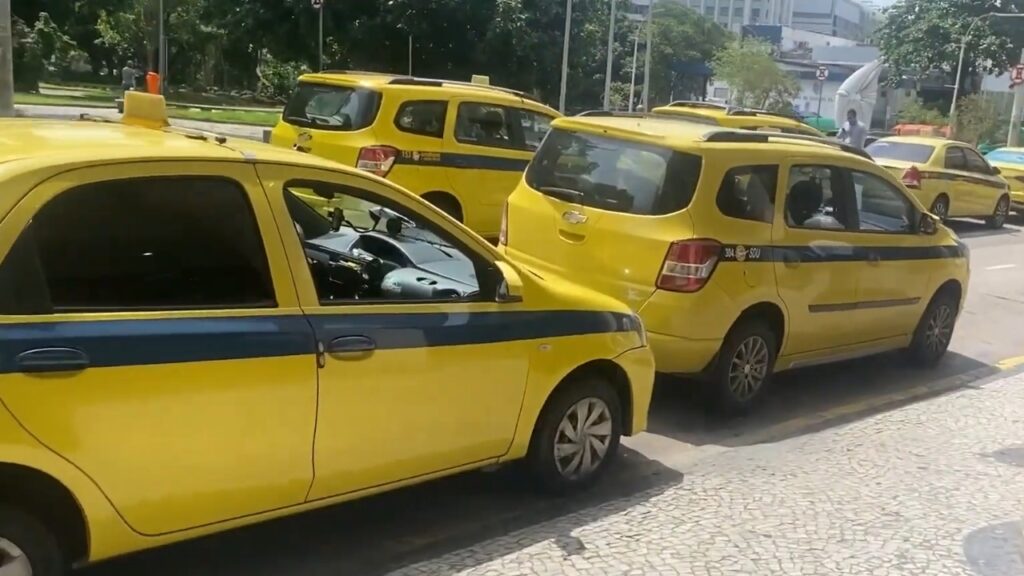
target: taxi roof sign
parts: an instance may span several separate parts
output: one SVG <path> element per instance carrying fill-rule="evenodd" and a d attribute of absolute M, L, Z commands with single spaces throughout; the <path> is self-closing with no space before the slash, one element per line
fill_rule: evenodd
<path fill-rule="evenodd" d="M 162 95 L 131 91 L 127 91 L 124 97 L 124 111 L 121 123 L 155 129 L 159 129 L 169 126 L 165 99 Z"/>
<path fill-rule="evenodd" d="M 476 84 L 490 86 L 490 80 L 489 76 L 483 75 L 478 75 L 474 74 L 471 78 L 471 84 Z"/>

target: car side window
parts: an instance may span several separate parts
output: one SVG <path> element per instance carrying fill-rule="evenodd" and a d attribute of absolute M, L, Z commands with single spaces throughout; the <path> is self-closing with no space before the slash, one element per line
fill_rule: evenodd
<path fill-rule="evenodd" d="M 975 173 L 987 175 L 992 173 L 991 167 L 989 165 L 978 153 L 973 150 L 966 148 L 962 148 L 964 156 L 965 154 L 967 170 Z"/>
<path fill-rule="evenodd" d="M 794 228 L 803 228 L 833 230 L 848 230 L 852 221 L 846 208 L 848 204 L 842 196 L 844 188 L 843 177 L 843 170 L 835 167 L 815 165 L 796 165 L 790 170 L 785 209 L 787 225 Z"/>
<path fill-rule="evenodd" d="M 857 203 L 859 230 L 865 232 L 914 233 L 915 209 L 909 199 L 896 187 L 882 178 L 870 173 L 854 171 L 851 174 Z"/>
<path fill-rule="evenodd" d="M 945 161 L 944 165 L 946 169 L 966 171 L 967 167 L 966 157 L 963 148 L 952 146 L 946 149 L 945 154 Z"/>
<path fill-rule="evenodd" d="M 549 131 L 553 118 L 547 115 L 523 109 L 517 109 L 523 137 L 524 149 L 531 151 L 536 151 Z"/>
<path fill-rule="evenodd" d="M 492 299 L 496 286 L 491 265 L 427 219 L 408 208 L 358 188 L 319 181 L 296 180 L 284 184 L 285 201 L 303 247 L 320 303 L 324 305 L 351 305 L 377 302 L 472 301 Z"/>
<path fill-rule="evenodd" d="M 455 131 L 455 138 L 460 143 L 499 148 L 522 148 L 521 136 L 517 138 L 519 131 L 515 130 L 512 121 L 513 115 L 509 109 L 503 106 L 480 103 L 461 103 L 458 108 Z"/>
<path fill-rule="evenodd" d="M 397 112 L 395 120 L 396 127 L 402 132 L 438 138 L 442 138 L 447 114 L 448 103 L 444 101 L 410 101 L 404 103 Z"/>
<path fill-rule="evenodd" d="M 760 166 L 745 166 L 733 168 L 726 172 L 717 195 L 717 206 L 723 215 L 733 218 L 769 223 L 773 221 L 778 174 L 778 165 L 762 165 Z"/>
<path fill-rule="evenodd" d="M 232 180 L 209 177 L 156 177 L 98 182 L 66 190 L 46 203 L 36 214 L 0 267 L 0 279 L 20 276 L 22 300 L 0 300 L 3 313 L 88 312 L 253 308 L 272 307 L 276 305 L 270 272 L 260 232 L 245 188 Z M 25 284 L 34 284 L 39 293 L 28 299 Z"/>

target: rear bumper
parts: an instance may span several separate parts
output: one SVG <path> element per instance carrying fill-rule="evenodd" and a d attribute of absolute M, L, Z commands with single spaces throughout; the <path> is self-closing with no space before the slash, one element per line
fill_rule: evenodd
<path fill-rule="evenodd" d="M 650 348 L 638 348 L 626 352 L 615 358 L 615 362 L 626 372 L 631 388 L 632 406 L 630 418 L 623 432 L 626 435 L 634 435 L 645 430 L 647 426 L 648 413 L 650 405 L 655 375 L 655 364 L 654 357 Z"/>
<path fill-rule="evenodd" d="M 702 372 L 708 365 L 717 353 L 721 346 L 721 339 L 714 339 L 698 340 L 648 332 L 648 341 L 653 352 L 658 372 L 670 374 L 696 374 Z"/>

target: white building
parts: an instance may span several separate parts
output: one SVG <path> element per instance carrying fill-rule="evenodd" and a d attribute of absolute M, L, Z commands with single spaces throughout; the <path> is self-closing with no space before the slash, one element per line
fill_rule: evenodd
<path fill-rule="evenodd" d="M 866 8 L 854 0 L 673 0 L 682 3 L 731 30 L 738 33 L 743 26 L 762 24 L 788 26 L 794 28 L 857 41 L 866 41 L 873 29 L 874 10 Z"/>

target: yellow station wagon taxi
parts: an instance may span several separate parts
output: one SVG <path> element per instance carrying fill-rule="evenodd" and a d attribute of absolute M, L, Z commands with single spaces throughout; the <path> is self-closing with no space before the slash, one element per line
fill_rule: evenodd
<path fill-rule="evenodd" d="M 292 147 L 371 172 L 414 192 L 485 237 L 492 238 L 498 234 L 503 203 L 518 182 L 524 170 L 558 112 L 517 91 L 481 84 L 356 72 L 327 72 L 303 75 L 271 137 L 271 144 Z"/>
<path fill-rule="evenodd" d="M 1010 192 L 1012 209 L 1019 214 L 1024 213 L 1024 148 L 1003 147 L 992 151 L 986 154 L 986 158 L 993 168 L 999 169 L 1001 176 L 1007 181 Z"/>
<path fill-rule="evenodd" d="M 711 399 L 727 411 L 746 411 L 762 396 L 773 372 L 904 348 L 922 365 L 937 363 L 947 348 L 967 288 L 968 272 L 967 248 L 901 186 L 898 180 L 861 151 L 836 142 L 794 135 L 731 130 L 659 116 L 588 115 L 557 120 L 518 188 L 509 198 L 501 247 L 507 255 L 548 276 L 562 275 L 621 300 L 640 315 L 647 328 L 659 372 L 695 376 L 704 382 Z"/>
<path fill-rule="evenodd" d="M 708 121 L 724 127 L 760 131 L 770 131 L 818 137 L 824 137 L 823 133 L 791 116 L 760 110 L 756 110 L 707 102 L 693 101 L 677 101 L 665 106 L 654 108 L 652 113 L 692 119 Z"/>
<path fill-rule="evenodd" d="M 1007 181 L 983 157 L 976 149 L 968 144 L 936 137 L 912 136 L 898 136 L 880 139 L 866 147 L 866 151 L 881 165 L 897 176 L 932 213 L 941 218 L 983 218 L 991 228 L 1002 228 L 1012 206 Z"/>
<path fill-rule="evenodd" d="M 453 473 L 524 458 L 542 485 L 560 492 L 593 482 L 613 460 L 621 436 L 644 430 L 655 371 L 641 323 L 625 305 L 556 278 L 544 279 L 505 259 L 489 244 L 422 200 L 376 176 L 308 155 L 256 143 L 165 127 L 162 97 L 129 93 L 125 123 L 14 120 L 0 123 L 0 573 L 56 576 L 66 564 L 89 562 L 326 505 Z M 301 199 L 313 193 L 337 205 L 329 219 Z"/>

